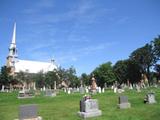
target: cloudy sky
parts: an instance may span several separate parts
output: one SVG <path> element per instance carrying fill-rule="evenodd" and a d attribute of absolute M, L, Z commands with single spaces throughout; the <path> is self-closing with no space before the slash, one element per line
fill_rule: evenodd
<path fill-rule="evenodd" d="M 53 58 L 56 60 L 57 64 L 65 68 L 67 68 L 73 65 L 76 69 L 78 75 L 84 72 L 89 73 L 100 64 L 110 61 L 114 64 L 117 60 L 127 59 L 131 52 L 137 48 L 144 45 L 152 40 L 160 34 L 160 0 L 0 0 L 0 67 L 6 63 L 6 57 L 8 54 L 8 48 L 11 41 L 13 30 L 13 25 L 15 21 L 17 25 L 16 39 L 19 59 L 23 59 L 45 61 L 49 61 Z"/>

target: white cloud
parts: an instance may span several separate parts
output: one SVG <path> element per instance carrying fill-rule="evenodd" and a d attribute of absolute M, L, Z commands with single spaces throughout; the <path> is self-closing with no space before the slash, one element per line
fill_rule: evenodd
<path fill-rule="evenodd" d="M 90 55 L 97 52 L 101 51 L 105 51 L 104 50 L 109 48 L 112 47 L 118 43 L 116 42 L 112 42 L 108 43 L 102 43 L 94 45 L 86 46 L 79 48 L 75 48 L 77 49 L 73 48 L 69 49 L 71 50 L 66 51 L 62 51 L 56 52 L 56 55 L 55 56 L 59 64 L 60 62 L 61 64 L 64 63 L 74 62 L 78 61 L 81 57 L 85 57 L 86 55 Z"/>

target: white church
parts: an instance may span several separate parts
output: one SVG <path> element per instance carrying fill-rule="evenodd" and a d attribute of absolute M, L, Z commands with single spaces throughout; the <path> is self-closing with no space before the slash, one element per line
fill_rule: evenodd
<path fill-rule="evenodd" d="M 14 76 L 15 75 L 21 71 L 23 72 L 32 73 L 37 73 L 41 71 L 45 72 L 44 73 L 49 71 L 53 71 L 53 70 L 58 68 L 54 61 L 55 60 L 52 60 L 49 62 L 34 61 L 28 60 L 23 60 L 19 59 L 17 54 L 16 39 L 16 22 L 14 25 L 12 40 L 9 48 L 9 53 L 7 57 L 7 68 L 9 68 L 9 74 Z"/>

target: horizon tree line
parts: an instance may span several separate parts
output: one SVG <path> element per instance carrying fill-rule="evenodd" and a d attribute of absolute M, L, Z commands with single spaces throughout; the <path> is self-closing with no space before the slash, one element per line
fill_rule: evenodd
<path fill-rule="evenodd" d="M 16 76 L 10 76 L 8 73 L 7 67 L 2 65 L 0 73 L 0 89 L 3 85 L 9 88 L 11 86 L 9 85 L 23 84 L 23 82 L 26 82 L 27 84 L 31 82 L 35 82 L 37 88 L 41 88 L 45 86 L 49 88 L 53 88 L 54 86 L 54 81 L 56 81 L 57 85 L 61 85 L 62 81 L 66 83 L 69 87 L 77 87 L 81 85 L 81 80 L 83 84 L 84 85 L 88 86 L 91 84 L 91 80 L 92 74 L 94 74 L 98 86 L 102 87 L 106 84 L 111 86 L 116 80 L 119 84 L 126 83 L 127 83 L 128 79 L 131 83 L 138 83 L 142 79 L 142 75 L 146 75 L 148 79 L 149 84 L 153 84 L 153 79 L 155 78 L 157 83 L 159 79 L 160 81 L 160 63 L 159 65 L 160 57 L 160 36 L 159 36 L 155 38 L 149 43 L 147 43 L 143 46 L 135 50 L 129 55 L 128 59 L 120 60 L 117 61 L 114 65 L 109 61 L 106 62 L 102 64 L 97 67 L 89 74 L 83 73 L 78 77 L 76 74 L 76 70 L 72 65 L 70 68 L 66 69 L 60 67 L 56 70 L 51 71 L 44 73 L 41 70 L 40 72 L 35 74 L 23 72 L 22 71 L 16 74 Z M 60 87 L 62 86 L 57 86 Z"/>

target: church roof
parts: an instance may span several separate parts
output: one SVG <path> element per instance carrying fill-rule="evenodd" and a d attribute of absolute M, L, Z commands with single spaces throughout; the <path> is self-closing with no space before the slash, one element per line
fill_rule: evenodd
<path fill-rule="evenodd" d="M 37 61 L 23 60 L 17 60 L 15 63 L 15 72 L 20 72 L 21 71 L 31 73 L 37 73 L 41 71 L 46 72 L 51 71 L 55 69 L 57 69 L 57 67 L 55 63 L 53 62 L 43 62 Z"/>

